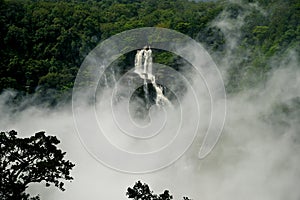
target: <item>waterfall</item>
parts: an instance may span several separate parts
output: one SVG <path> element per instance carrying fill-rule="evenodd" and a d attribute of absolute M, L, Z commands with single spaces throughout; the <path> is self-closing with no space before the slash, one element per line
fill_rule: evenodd
<path fill-rule="evenodd" d="M 108 84 L 107 76 L 108 75 L 104 74 L 104 85 L 107 89 L 109 87 Z"/>
<path fill-rule="evenodd" d="M 139 74 L 141 74 L 142 70 L 142 62 L 144 50 L 138 50 L 136 55 L 135 58 L 135 72 Z"/>
<path fill-rule="evenodd" d="M 147 46 L 143 48 L 145 49 L 139 50 L 137 52 L 135 58 L 135 73 L 139 74 L 139 76 L 143 79 L 151 79 L 152 75 L 152 51 L 149 46 L 148 48 Z"/>
<path fill-rule="evenodd" d="M 156 93 L 156 97 L 155 102 L 157 106 L 163 106 L 165 105 L 170 106 L 172 105 L 168 98 L 164 96 L 163 92 L 163 88 L 158 85 L 157 85 L 155 77 L 152 73 L 152 51 L 150 47 L 145 46 L 143 50 L 138 50 L 135 57 L 135 73 L 137 73 L 144 81 L 144 86 L 143 86 L 146 104 L 148 106 L 150 102 L 149 98 L 149 94 L 148 83 L 149 81 L 153 86 L 154 88 Z"/>
<path fill-rule="evenodd" d="M 144 72 L 145 74 L 149 74 L 152 75 L 152 52 L 149 46 L 149 49 L 144 50 Z"/>
<path fill-rule="evenodd" d="M 149 92 L 147 83 L 146 79 L 144 79 L 144 83 L 143 88 L 144 92 L 144 96 L 146 103 L 146 108 L 148 109 L 150 105 L 150 103 Z"/>
<path fill-rule="evenodd" d="M 168 98 L 163 95 L 163 89 L 160 85 L 159 87 L 155 82 L 152 82 L 154 89 L 155 87 L 156 93 L 156 105 L 163 105 L 163 106 L 165 105 L 170 106 L 172 105 L 170 101 L 169 102 Z"/>
<path fill-rule="evenodd" d="M 112 85 L 115 86 L 115 90 L 117 90 L 117 82 L 115 72 L 115 71 L 112 67 L 111 71 L 112 81 Z"/>
<path fill-rule="evenodd" d="M 115 85 L 117 83 L 116 79 L 115 70 L 113 69 L 111 69 L 111 73 L 113 85 Z"/>

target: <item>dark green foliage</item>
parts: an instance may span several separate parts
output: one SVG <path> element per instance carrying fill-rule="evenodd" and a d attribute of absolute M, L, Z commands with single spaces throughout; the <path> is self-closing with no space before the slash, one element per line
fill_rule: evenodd
<path fill-rule="evenodd" d="M 295 0 L 280 0 L 268 1 L 260 0 L 246 1 L 245 2 L 255 3 L 258 6 L 243 4 L 225 3 L 224 6 L 227 13 L 227 22 L 233 20 L 230 22 L 242 23 L 241 29 L 236 30 L 237 36 L 234 31 L 227 35 L 229 41 L 231 36 L 235 39 L 237 44 L 233 48 L 229 48 L 230 67 L 228 73 L 229 76 L 227 86 L 227 92 L 236 92 L 256 85 L 267 79 L 269 71 L 279 66 L 274 63 L 278 63 L 289 54 L 291 50 L 298 52 L 300 51 L 300 34 L 299 30 L 300 24 L 300 16 L 299 1 Z M 217 60 L 221 57 L 222 62 L 223 51 L 227 41 L 223 43 L 222 34 L 217 34 L 218 30 L 216 29 L 212 31 L 212 40 L 210 36 L 208 41 L 213 40 L 214 49 L 208 44 L 209 51 L 216 55 L 215 59 Z M 199 38 L 205 42 L 205 38 Z"/>
<path fill-rule="evenodd" d="M 254 9 L 251 14 L 246 18 L 246 22 L 243 28 L 246 30 L 244 34 L 247 38 L 246 45 L 260 47 L 264 54 L 268 56 L 272 56 L 277 52 L 281 52 L 285 51 L 289 47 L 296 47 L 299 45 L 300 37 L 299 27 L 300 11 L 300 6 L 299 1 L 292 0 L 282 1 L 284 0 L 268 1 L 268 2 L 261 0 L 257 1 L 262 4 L 265 10 L 264 14 Z"/>
<path fill-rule="evenodd" d="M 57 145 L 61 142 L 54 136 L 46 136 L 44 132 L 39 132 L 28 138 L 18 138 L 16 131 L 0 132 L 0 135 L 0 191 L 0 200 L 22 200 L 33 199 L 38 200 L 39 196 L 31 197 L 25 191 L 29 183 L 37 183 L 44 182 L 48 188 L 52 184 L 63 191 L 65 190 L 63 180 L 72 180 L 70 173 L 71 170 L 75 165 L 69 161 L 64 159 L 66 153 L 57 148 Z"/>
<path fill-rule="evenodd" d="M 0 93 L 3 89 L 12 88 L 29 93 L 33 93 L 38 91 L 41 96 L 45 95 L 46 89 L 57 90 L 55 99 L 63 98 L 67 94 L 71 92 L 72 87 L 77 71 L 86 55 L 101 41 L 117 33 L 134 28 L 148 26 L 153 26 L 171 28 L 190 35 L 195 35 L 211 20 L 222 10 L 214 3 L 197 3 L 186 0 L 168 0 L 160 1 L 150 0 L 142 1 L 122 0 L 114 1 L 110 0 L 106 1 L 98 1 L 94 0 L 86 1 L 82 0 L 78 1 L 51 1 L 41 0 L 37 1 L 31 0 L 7 0 L 0 3 L 0 21 L 1 25 L 0 32 Z"/>
<path fill-rule="evenodd" d="M 144 184 L 139 181 L 135 183 L 135 184 L 132 188 L 128 187 L 126 195 L 127 195 L 129 199 L 138 200 L 172 200 L 173 198 L 172 194 L 171 196 L 168 190 L 165 190 L 163 193 L 159 194 L 153 194 L 153 191 L 151 191 L 148 185 L 144 183 Z M 192 200 L 187 197 L 183 197 L 183 200 Z"/>
<path fill-rule="evenodd" d="M 212 26 L 213 22 L 219 15 L 223 11 L 227 12 L 230 19 L 237 20 L 245 13 L 243 26 L 236 34 L 240 34 L 239 41 L 233 53 L 238 58 L 244 59 L 231 65 L 230 73 L 230 81 L 227 86 L 228 91 L 239 90 L 244 85 L 252 85 L 264 78 L 266 73 L 274 66 L 268 65 L 268 59 L 275 55 L 283 55 L 290 49 L 300 48 L 300 5 L 298 0 L 245 0 L 240 4 L 224 1 L 212 1 L 166 0 L 159 1 L 155 0 L 108 0 L 104 1 L 94 0 L 79 0 L 75 1 L 67 0 L 60 1 L 54 0 L 0 0 L 0 92 L 10 87 L 29 94 L 36 93 L 42 97 L 49 93 L 48 90 L 56 90 L 55 95 L 51 98 L 54 102 L 69 98 L 77 71 L 86 55 L 100 42 L 115 34 L 131 29 L 141 27 L 163 27 L 173 29 L 188 35 L 202 43 L 211 54 L 216 55 L 216 59 L 221 58 L 226 50 L 226 36 L 219 28 Z M 165 53 L 157 54 L 157 61 L 175 67 L 176 60 Z M 127 71 L 132 65 L 132 54 L 130 58 L 125 57 L 119 72 Z M 257 3 L 263 12 L 253 7 L 245 6 L 249 3 Z M 247 51 L 247 55 L 240 53 Z"/>

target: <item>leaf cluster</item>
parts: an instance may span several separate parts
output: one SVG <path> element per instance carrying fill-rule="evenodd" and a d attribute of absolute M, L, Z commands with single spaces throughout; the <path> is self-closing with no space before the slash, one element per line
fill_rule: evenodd
<path fill-rule="evenodd" d="M 159 194 L 154 194 L 153 191 L 150 190 L 149 186 L 145 183 L 139 181 L 135 183 L 135 184 L 132 188 L 128 187 L 126 195 L 127 195 L 129 199 L 136 200 L 172 200 L 173 198 L 172 194 L 171 196 L 168 190 L 165 190 L 163 193 Z M 183 200 L 192 200 L 187 197 L 183 197 Z"/>
<path fill-rule="evenodd" d="M 29 195 L 25 191 L 30 183 L 37 183 L 44 182 L 48 188 L 51 184 L 63 191 L 65 190 L 63 180 L 73 180 L 70 172 L 75 165 L 71 162 L 64 159 L 66 153 L 56 147 L 61 142 L 54 136 L 46 136 L 44 132 L 38 132 L 34 135 L 28 138 L 19 138 L 16 131 L 12 130 L 12 131 L 0 133 L 0 172 L 1 170 L 0 179 L 0 198 L 4 200 L 17 199 L 29 199 Z M 39 199 L 38 197 L 34 197 L 34 199 Z"/>

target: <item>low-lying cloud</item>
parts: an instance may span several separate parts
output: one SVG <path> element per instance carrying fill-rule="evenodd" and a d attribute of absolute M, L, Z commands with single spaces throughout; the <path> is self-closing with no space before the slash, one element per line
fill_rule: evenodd
<path fill-rule="evenodd" d="M 35 106 L 31 106 L 19 111 L 6 104 L 14 93 L 10 91 L 3 92 L 0 98 L 0 109 L 1 113 L 0 120 L 1 131 L 15 129 L 22 136 L 29 136 L 38 131 L 43 130 L 48 134 L 57 136 L 61 141 L 60 147 L 67 152 L 67 159 L 73 161 L 76 165 L 72 173 L 75 179 L 72 183 L 66 183 L 66 192 L 61 192 L 54 187 L 46 188 L 41 184 L 34 184 L 28 190 L 33 194 L 40 193 L 43 200 L 50 200 L 54 199 L 61 200 L 71 199 L 75 200 L 88 199 L 127 199 L 125 195 L 127 187 L 132 186 L 135 181 L 141 180 L 149 184 L 154 191 L 158 193 L 168 188 L 176 200 L 186 195 L 195 200 L 230 200 L 250 199 L 265 200 L 280 200 L 284 199 L 299 200 L 300 194 L 298 187 L 300 180 L 300 122 L 300 92 L 299 88 L 300 82 L 299 55 L 291 51 L 270 73 L 267 80 L 247 89 L 227 95 L 227 110 L 226 121 L 221 138 L 216 146 L 209 156 L 202 160 L 197 159 L 202 137 L 197 138 L 189 150 L 177 161 L 172 165 L 159 171 L 147 174 L 129 174 L 116 171 L 102 165 L 87 152 L 80 140 L 75 129 L 72 110 L 70 105 L 56 109 L 48 109 Z M 233 57 L 229 56 L 221 67 L 226 78 L 226 71 L 230 66 Z M 182 108 L 189 104 L 188 92 L 182 103 Z M 208 110 L 203 109 L 201 115 L 209 115 Z M 181 123 L 189 123 L 191 119 L 187 117 Z M 216 25 L 224 25 L 225 20 L 222 24 L 220 18 Z M 233 48 L 236 43 L 230 43 L 228 47 Z M 207 105 L 207 99 L 203 99 L 203 105 Z M 205 129 L 207 124 L 202 124 L 201 128 Z M 102 114 L 105 115 L 105 110 L 101 110 Z M 86 122 L 88 127 L 89 118 Z M 105 127 L 109 129 L 109 125 Z"/>

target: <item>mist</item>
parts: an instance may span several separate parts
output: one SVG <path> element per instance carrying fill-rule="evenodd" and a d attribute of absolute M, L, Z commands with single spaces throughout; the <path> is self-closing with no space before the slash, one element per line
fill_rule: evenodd
<path fill-rule="evenodd" d="M 127 187 L 131 186 L 138 180 L 148 183 L 154 192 L 159 193 L 168 188 L 176 200 L 188 195 L 191 199 L 228 200 L 250 199 L 265 200 L 300 199 L 300 193 L 298 189 L 300 182 L 300 112 L 299 108 L 300 100 L 300 63 L 299 56 L 294 50 L 289 50 L 284 59 L 278 62 L 276 56 L 268 61 L 276 66 L 269 73 L 266 80 L 256 84 L 252 87 L 233 93 L 227 94 L 227 108 L 226 121 L 220 139 L 211 153 L 203 159 L 199 159 L 198 155 L 204 135 L 199 134 L 189 149 L 174 163 L 164 168 L 154 172 L 142 174 L 125 173 L 109 168 L 98 161 L 86 150 L 79 137 L 74 122 L 71 104 L 54 109 L 45 108 L 33 105 L 21 110 L 10 106 L 8 102 L 17 92 L 7 90 L 0 95 L 0 108 L 1 112 L 0 121 L 1 131 L 15 130 L 22 136 L 29 136 L 36 132 L 43 130 L 50 135 L 56 135 L 61 141 L 59 147 L 68 153 L 66 158 L 74 162 L 76 166 L 72 172 L 74 179 L 71 183 L 66 183 L 66 191 L 62 192 L 53 187 L 45 188 L 43 184 L 32 184 L 28 190 L 32 195 L 40 194 L 41 198 L 47 200 L 55 199 L 60 200 L 71 199 L 75 200 L 88 199 L 127 199 L 125 195 Z M 221 28 L 226 40 L 226 56 L 216 61 L 223 76 L 224 82 L 229 82 L 227 72 L 234 61 L 234 49 L 239 41 L 239 30 L 243 21 L 244 13 L 234 21 L 229 20 L 226 13 L 222 13 L 212 25 Z M 205 132 L 208 126 L 209 109 L 206 108 L 209 102 L 203 82 L 199 77 L 195 76 L 192 88 L 198 87 L 197 97 L 201 108 L 201 122 L 199 129 L 201 133 Z M 169 127 L 176 126 L 178 118 L 173 117 L 172 113 L 178 114 L 176 107 L 174 111 L 160 111 L 154 110 L 152 117 L 158 119 L 157 124 L 166 117 L 169 121 Z M 188 90 L 180 103 L 181 109 L 189 111 L 193 110 L 191 99 L 191 90 Z M 115 140 L 119 136 L 114 122 L 108 119 L 103 125 L 104 130 L 112 132 L 111 139 Z M 110 109 L 105 109 L 105 105 L 99 105 L 97 113 L 104 118 L 111 113 Z M 136 151 L 143 150 L 143 146 L 132 146 L 120 139 L 117 143 Z M 182 119 L 182 124 L 191 124 L 198 115 L 191 112 L 190 116 Z M 169 129 L 159 141 L 166 142 L 174 133 L 174 129 Z M 160 144 L 155 141 L 153 146 L 149 142 L 149 148 L 158 148 Z M 85 119 L 86 127 L 90 127 L 90 119 Z M 95 109 L 85 104 L 83 110 Z M 32 102 L 29 96 L 23 103 Z M 188 52 L 194 52 L 193 47 L 189 47 Z M 105 93 L 109 99 L 110 92 Z"/>

